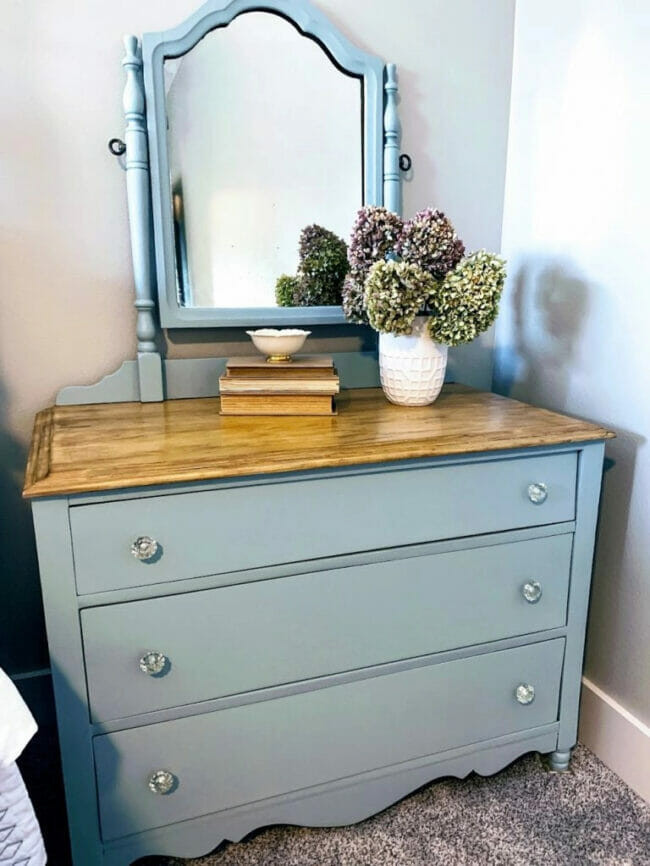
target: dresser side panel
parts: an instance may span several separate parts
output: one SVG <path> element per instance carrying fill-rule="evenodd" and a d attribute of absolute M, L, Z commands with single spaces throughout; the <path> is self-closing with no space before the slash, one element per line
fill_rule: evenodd
<path fill-rule="evenodd" d="M 102 847 L 100 843 L 94 764 L 87 703 L 83 651 L 76 598 L 67 500 L 63 499 L 38 500 L 32 504 L 45 615 L 62 759 L 71 843 L 74 862 L 86 866 L 99 866 L 102 862 Z"/>
<path fill-rule="evenodd" d="M 594 443 L 585 446 L 579 453 L 578 466 L 576 522 L 573 547 L 568 609 L 566 646 L 560 703 L 560 727 L 557 752 L 566 752 L 576 745 L 581 682 L 586 627 L 602 477 L 605 443 Z"/>

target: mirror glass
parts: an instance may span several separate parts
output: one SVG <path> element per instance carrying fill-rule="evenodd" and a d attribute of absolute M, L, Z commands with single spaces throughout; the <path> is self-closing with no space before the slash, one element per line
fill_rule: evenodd
<path fill-rule="evenodd" d="M 292 23 L 275 13 L 249 12 L 238 16 L 227 26 L 210 31 L 191 51 L 179 58 L 165 58 L 164 66 L 170 178 L 173 206 L 178 297 L 181 307 L 275 307 L 275 282 L 280 275 L 297 273 L 299 232 L 308 225 L 318 224 L 347 240 L 357 210 L 363 203 L 363 106 L 361 78 L 341 71 L 318 42 L 301 34 Z"/>

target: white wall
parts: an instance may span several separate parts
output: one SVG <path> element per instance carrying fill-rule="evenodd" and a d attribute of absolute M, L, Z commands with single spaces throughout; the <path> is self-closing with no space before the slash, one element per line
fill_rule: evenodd
<path fill-rule="evenodd" d="M 0 617 L 0 662 L 15 672 L 46 664 L 33 539 L 28 511 L 20 499 L 20 487 L 34 412 L 50 404 L 62 385 L 94 382 L 135 354 L 133 299 L 124 175 L 105 146 L 109 138 L 122 135 L 122 35 L 172 27 L 198 7 L 198 0 L 11 0 L 3 5 L 0 21 L 0 78 L 4 85 L 0 109 L 2 133 L 2 176 L 0 184 L 2 307 L 0 314 L 0 514 L 4 526 L 0 554 Z M 449 213 L 470 247 L 499 248 L 502 215 L 510 83 L 514 0 L 402 0 L 315 0 L 353 42 L 399 66 L 404 147 L 414 158 L 414 171 L 405 188 L 405 214 L 432 204 Z M 323 330 L 315 350 L 326 351 L 358 339 L 353 329 L 336 331 Z M 215 352 L 214 346 L 185 347 L 175 335 L 171 354 Z M 489 363 L 489 336 L 473 349 Z"/>
<path fill-rule="evenodd" d="M 650 16 L 647 2 L 615 0 L 527 0 L 517 5 L 503 247 L 510 264 L 507 293 L 498 325 L 497 389 L 516 397 L 595 420 L 617 431 L 618 437 L 606 449 L 616 465 L 606 474 L 588 634 L 586 673 L 593 683 L 641 721 L 650 722 L 650 458 L 647 440 L 650 430 L 650 256 L 648 251 L 650 186 L 649 158 L 650 124 Z"/>

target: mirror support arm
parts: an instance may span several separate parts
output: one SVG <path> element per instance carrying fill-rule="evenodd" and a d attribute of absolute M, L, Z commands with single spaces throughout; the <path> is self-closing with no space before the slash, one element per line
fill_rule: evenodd
<path fill-rule="evenodd" d="M 156 342 L 158 331 L 154 312 L 155 308 L 152 257 L 152 225 L 149 166 L 145 110 L 145 100 L 142 76 L 142 56 L 138 39 L 134 36 L 126 36 L 124 40 L 125 54 L 122 64 L 126 72 L 126 82 L 123 99 L 126 127 L 125 131 L 128 210 L 135 286 L 137 357 L 140 400 L 144 402 L 163 401 L 162 361 Z"/>
<path fill-rule="evenodd" d="M 397 107 L 398 84 L 395 64 L 387 64 L 385 69 L 384 152 L 384 188 L 383 192 L 384 206 L 389 210 L 401 215 L 402 209 L 400 162 L 401 127 Z"/>

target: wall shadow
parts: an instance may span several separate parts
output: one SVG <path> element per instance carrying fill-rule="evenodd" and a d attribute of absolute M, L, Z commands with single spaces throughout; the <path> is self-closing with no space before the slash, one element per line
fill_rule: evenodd
<path fill-rule="evenodd" d="M 0 382 L 0 527 L 1 531 L 0 556 L 0 591 L 2 598 L 0 609 L 0 665 L 10 674 L 48 667 L 48 656 L 33 526 L 30 507 L 22 498 L 22 487 L 28 451 L 10 431 L 7 420 L 7 391 Z"/>
<path fill-rule="evenodd" d="M 92 801 L 83 803 L 81 813 L 66 810 L 62 764 L 55 716 L 44 703 L 42 693 L 34 702 L 32 690 L 36 679 L 19 681 L 19 690 L 28 704 L 36 703 L 35 717 L 40 729 L 24 751 L 18 762 L 43 833 L 49 864 L 53 866 L 73 866 L 70 843 L 69 827 L 77 828 L 80 837 L 87 836 L 87 809 L 95 810 L 97 783 L 94 771 L 83 763 L 86 750 L 89 716 L 84 694 L 80 695 L 53 663 L 53 673 L 58 683 L 59 727 L 66 730 L 66 736 L 82 749 L 83 755 L 69 754 L 68 776 L 78 784 L 79 774 L 90 772 L 92 776 Z M 117 786 L 121 757 L 110 743 L 104 750 L 104 774 L 101 780 L 102 789 L 109 794 Z M 120 811 L 119 820 L 126 836 L 135 831 L 126 807 Z M 43 691 L 43 682 L 49 691 L 50 707 L 54 703 L 51 678 L 42 678 L 36 687 Z M 96 863 L 93 840 L 92 849 L 87 851 L 87 862 Z M 85 852 L 81 852 L 74 866 L 85 866 Z"/>
<path fill-rule="evenodd" d="M 509 286 L 509 292 L 504 298 L 504 332 L 511 338 L 497 348 L 493 389 L 499 393 L 573 415 L 572 394 L 576 394 L 577 371 L 588 371 L 588 358 L 580 357 L 580 353 L 593 350 L 588 336 L 583 342 L 587 319 L 597 315 L 599 285 L 584 280 L 569 259 L 530 256 L 522 261 Z M 623 654 L 629 639 L 630 611 L 635 595 L 635 572 L 629 561 L 636 543 L 630 535 L 632 498 L 639 452 L 648 439 L 639 432 L 618 427 L 603 418 L 587 418 L 604 424 L 616 433 L 616 438 L 607 442 L 605 467 L 594 563 L 585 659 L 586 674 L 606 690 L 628 699 L 638 691 L 633 682 L 634 672 L 627 674 Z M 602 391 L 616 387 L 616 370 L 602 382 Z M 641 673 L 635 661 L 636 677 Z"/>
<path fill-rule="evenodd" d="M 502 395 L 517 397 L 549 407 L 564 408 L 570 379 L 567 373 L 574 363 L 578 344 L 584 321 L 589 311 L 589 284 L 578 275 L 568 260 L 529 259 L 522 264 L 512 280 L 509 298 L 512 341 L 504 347 L 497 347 L 493 389 Z"/>
<path fill-rule="evenodd" d="M 49 663 L 31 507 L 22 498 L 22 489 L 28 449 L 11 433 L 7 420 L 7 391 L 0 382 L 0 598 L 0 666 L 10 675 L 47 669 Z M 50 675 L 44 674 L 17 680 L 16 685 L 38 723 L 39 729 L 24 751 L 18 763 L 42 830 L 50 862 L 56 866 L 68 866 L 70 859 L 59 748 Z"/>
<path fill-rule="evenodd" d="M 38 731 L 17 761 L 22 774 L 41 828 L 49 863 L 53 866 L 72 866 L 60 752 L 54 707 L 51 677 L 45 676 L 20 681 L 16 683 L 23 698 L 30 708 L 38 724 Z"/>

